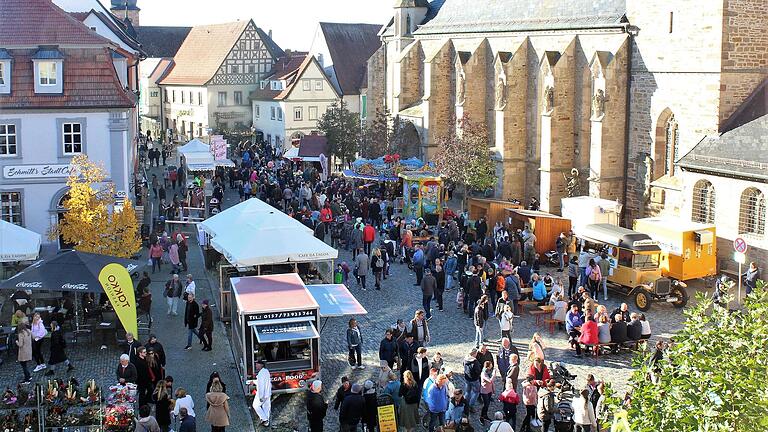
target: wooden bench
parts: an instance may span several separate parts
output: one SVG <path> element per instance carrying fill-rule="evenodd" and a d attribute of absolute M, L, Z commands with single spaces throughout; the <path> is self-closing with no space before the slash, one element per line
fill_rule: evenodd
<path fill-rule="evenodd" d="M 518 302 L 518 305 L 524 309 L 529 306 L 536 307 L 538 306 L 538 302 L 531 300 L 522 300 Z"/>
<path fill-rule="evenodd" d="M 616 348 L 622 348 L 622 347 L 636 351 L 639 350 L 641 344 L 647 343 L 647 339 L 641 339 L 639 340 L 632 340 L 624 342 L 620 344 L 614 343 L 609 343 L 587 344 L 579 343 L 585 349 L 590 348 L 594 356 L 599 356 L 601 348 L 608 348 L 612 351 Z"/>
<path fill-rule="evenodd" d="M 540 325 L 542 324 L 541 319 L 546 315 L 551 315 L 551 312 L 537 309 L 533 309 L 535 310 L 530 310 L 529 313 L 530 314 L 534 316 L 536 321 L 536 325 Z"/>
<path fill-rule="evenodd" d="M 565 321 L 551 318 L 545 318 L 544 320 L 544 324 L 549 326 L 549 330 L 551 334 L 554 334 L 556 325 L 559 324 L 564 324 L 564 322 Z"/>

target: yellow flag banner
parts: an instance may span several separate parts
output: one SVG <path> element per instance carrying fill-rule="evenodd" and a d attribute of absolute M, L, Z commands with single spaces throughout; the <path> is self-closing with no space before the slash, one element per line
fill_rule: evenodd
<path fill-rule="evenodd" d="M 137 306 L 131 277 L 126 268 L 119 264 L 112 263 L 105 266 L 101 271 L 99 275 L 99 280 L 126 332 L 131 332 L 134 336 L 138 337 L 137 313 Z"/>

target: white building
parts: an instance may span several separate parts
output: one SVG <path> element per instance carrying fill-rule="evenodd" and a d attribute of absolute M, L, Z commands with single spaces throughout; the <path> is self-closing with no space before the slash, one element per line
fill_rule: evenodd
<path fill-rule="evenodd" d="M 14 28 L 20 31 L 0 32 L 0 193 L 0 215 L 3 219 L 26 227 L 41 234 L 46 242 L 49 230 L 63 214 L 62 204 L 68 190 L 66 184 L 71 159 L 78 154 L 87 154 L 91 160 L 101 162 L 118 192 L 128 193 L 134 159 L 136 96 L 126 85 L 126 76 L 120 73 L 121 57 L 128 59 L 119 44 L 99 35 L 93 30 L 70 16 L 48 0 L 0 0 L 0 28 Z"/>
<path fill-rule="evenodd" d="M 262 139 L 282 154 L 289 148 L 292 140 L 298 140 L 304 136 L 318 132 L 317 121 L 334 101 L 341 97 L 323 71 L 315 57 L 306 53 L 288 53 L 278 61 L 272 74 L 261 81 L 259 89 L 251 93 L 250 97 L 253 113 L 253 126 Z"/>
<path fill-rule="evenodd" d="M 382 44 L 378 34 L 383 25 L 378 24 L 340 23 L 320 22 L 318 26 L 309 52 L 314 55 L 342 98 L 348 110 L 361 115 L 361 124 L 365 123 L 367 108 L 367 61 Z"/>
<path fill-rule="evenodd" d="M 170 69 L 159 82 L 163 104 L 163 124 L 174 131 L 180 140 L 207 135 L 208 127 L 218 132 L 249 129 L 252 124 L 252 113 L 248 95 L 259 87 L 259 79 L 271 71 L 276 59 L 284 54 L 268 35 L 255 25 L 252 20 L 193 27 L 176 54 Z"/>

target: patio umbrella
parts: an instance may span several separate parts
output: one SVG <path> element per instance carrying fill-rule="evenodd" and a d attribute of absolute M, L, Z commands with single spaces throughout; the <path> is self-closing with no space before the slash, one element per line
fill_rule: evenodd
<path fill-rule="evenodd" d="M 0 290 L 5 289 L 38 291 L 42 290 L 62 292 L 85 292 L 102 293 L 103 289 L 98 279 L 100 271 L 108 264 L 115 263 L 122 265 L 132 274 L 141 268 L 145 263 L 132 260 L 71 250 L 48 259 L 39 260 L 19 273 L 4 281 L 0 282 Z"/>

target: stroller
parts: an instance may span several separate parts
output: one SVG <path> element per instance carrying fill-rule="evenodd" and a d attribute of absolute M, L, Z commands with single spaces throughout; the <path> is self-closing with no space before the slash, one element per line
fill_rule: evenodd
<path fill-rule="evenodd" d="M 577 376 L 569 373 L 569 372 L 563 364 L 558 362 L 552 362 L 550 365 L 550 372 L 555 383 L 558 384 L 562 391 L 563 392 L 570 392 L 573 388 L 571 381 L 575 379 Z"/>
<path fill-rule="evenodd" d="M 552 417 L 553 424 L 556 432 L 572 432 L 574 428 L 573 416 L 574 412 L 572 405 L 573 394 L 569 391 L 561 391 L 558 396 L 558 402 L 556 411 Z"/>

